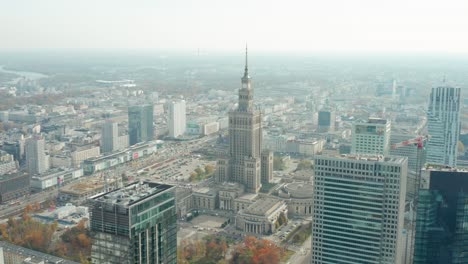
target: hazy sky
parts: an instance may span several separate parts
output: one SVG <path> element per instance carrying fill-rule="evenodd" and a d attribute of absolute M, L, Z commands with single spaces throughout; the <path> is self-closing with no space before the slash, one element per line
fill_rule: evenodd
<path fill-rule="evenodd" d="M 247 40 L 253 50 L 273 51 L 321 51 L 360 52 L 364 51 L 425 52 L 468 52 L 468 0 L 302 0 L 151 0 L 0 0 L 0 49 L 62 48 L 111 49 L 172 49 L 217 51 L 228 50 L 240 50 Z"/>

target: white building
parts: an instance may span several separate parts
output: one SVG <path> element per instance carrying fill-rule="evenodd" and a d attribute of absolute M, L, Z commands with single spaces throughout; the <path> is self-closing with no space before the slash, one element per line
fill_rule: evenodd
<path fill-rule="evenodd" d="M 169 116 L 168 121 L 169 133 L 169 137 L 173 138 L 177 138 L 185 133 L 186 123 L 186 104 L 185 100 L 181 100 L 179 101 L 173 101 L 169 103 Z"/>
<path fill-rule="evenodd" d="M 217 122 L 209 122 L 211 123 L 207 123 L 202 126 L 202 134 L 203 136 L 207 136 L 218 132 L 219 130 L 219 123 Z"/>
<path fill-rule="evenodd" d="M 34 135 L 33 137 L 26 140 L 25 153 L 26 151 L 26 162 L 28 171 L 30 175 L 39 174 L 45 172 L 48 168 L 48 162 L 46 161 L 45 146 L 45 141 L 42 137 L 38 135 Z"/>
<path fill-rule="evenodd" d="M 34 191 L 43 191 L 47 189 L 56 187 L 60 185 L 67 184 L 83 176 L 83 169 L 73 169 L 68 168 L 64 169 L 51 170 L 44 174 L 31 177 L 31 189 Z"/>
<path fill-rule="evenodd" d="M 241 230 L 246 233 L 261 234 L 270 234 L 274 233 L 279 225 L 277 222 L 280 216 L 283 215 L 287 221 L 288 207 L 284 201 L 278 199 L 265 197 L 264 199 L 260 199 L 253 203 L 245 209 L 239 211 L 236 217 L 236 228 Z"/>
<path fill-rule="evenodd" d="M 112 152 L 119 149 L 118 134 L 118 123 L 110 121 L 106 121 L 103 126 L 102 131 L 102 152 L 105 153 Z"/>
<path fill-rule="evenodd" d="M 351 153 L 356 154 L 389 155 L 390 144 L 391 126 L 391 122 L 388 120 L 377 118 L 369 118 L 367 122 L 359 122 L 353 123 L 352 136 L 352 142 Z"/>
<path fill-rule="evenodd" d="M 17 164 L 15 160 L 14 159 L 13 155 L 9 154 L 4 151 L 0 150 L 0 175 L 16 171 L 17 167 Z"/>
<path fill-rule="evenodd" d="M 78 146 L 74 147 L 75 150 L 71 152 L 71 156 L 72 166 L 75 167 L 80 167 L 83 161 L 94 157 L 99 157 L 100 155 L 100 148 L 97 146 L 90 144 L 88 145 Z"/>
<path fill-rule="evenodd" d="M 460 127 L 460 88 L 456 88 L 445 86 L 441 87 L 433 88 L 431 93 L 430 98 L 427 116 L 428 118 L 428 133 L 430 138 L 427 144 L 427 162 L 432 164 L 445 165 L 455 167 L 457 159 L 457 144 L 459 139 Z"/>
<path fill-rule="evenodd" d="M 312 264 L 335 263 L 400 263 L 403 251 L 401 238 L 403 229 L 407 171 L 407 158 L 395 156 L 353 155 L 345 156 L 316 156 L 315 161 L 315 168 L 312 238 Z"/>

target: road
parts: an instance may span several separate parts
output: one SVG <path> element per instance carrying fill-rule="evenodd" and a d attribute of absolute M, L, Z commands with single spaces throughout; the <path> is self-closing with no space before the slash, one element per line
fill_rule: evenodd
<path fill-rule="evenodd" d="M 311 237 L 309 237 L 304 243 L 301 248 L 300 247 L 292 257 L 291 255 L 291 257 L 287 263 L 296 264 L 306 264 L 310 263 L 311 253 Z"/>
<path fill-rule="evenodd" d="M 154 154 L 147 157 L 136 160 L 108 170 L 110 174 L 114 173 L 119 174 L 119 172 L 125 172 L 130 176 L 137 176 L 138 171 L 152 166 L 156 163 L 166 162 L 167 161 L 182 155 L 187 155 L 191 152 L 199 149 L 205 145 L 216 140 L 217 135 L 213 135 L 190 141 L 172 142 L 167 142 L 167 146 Z M 22 212 L 26 205 L 33 204 L 37 202 L 41 203 L 49 199 L 57 197 L 58 193 L 58 189 L 54 188 L 52 189 L 46 190 L 39 193 L 32 194 L 28 196 L 17 199 L 18 203 L 14 205 L 8 204 L 0 205 L 0 219 L 5 219 L 13 215 L 16 215 Z M 167 183 L 178 184 L 178 182 L 164 179 L 159 179 L 159 181 Z M 95 174 L 87 177 L 90 177 L 102 173 L 101 171 Z M 83 176 L 81 180 L 85 179 Z"/>
<path fill-rule="evenodd" d="M 53 189 L 48 191 L 39 193 L 32 194 L 26 197 L 23 197 L 16 200 L 20 203 L 15 205 L 3 204 L 5 205 L 0 205 L 0 219 L 5 219 L 13 215 L 15 215 L 21 213 L 28 204 L 41 203 L 49 199 L 56 197 L 58 193 L 58 189 Z"/>

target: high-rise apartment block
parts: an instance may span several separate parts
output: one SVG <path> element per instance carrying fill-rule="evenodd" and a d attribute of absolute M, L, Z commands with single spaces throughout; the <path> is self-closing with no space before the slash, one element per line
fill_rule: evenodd
<path fill-rule="evenodd" d="M 389 155 L 390 144 L 391 126 L 391 122 L 388 120 L 377 118 L 369 118 L 367 122 L 357 122 L 353 124 L 352 133 L 352 142 L 351 153 L 356 154 Z"/>
<path fill-rule="evenodd" d="M 255 108 L 253 98 L 253 90 L 251 86 L 251 79 L 248 72 L 247 59 L 247 49 L 246 52 L 246 61 L 244 75 L 241 79 L 241 87 L 238 94 L 238 109 L 229 112 L 229 156 L 219 160 L 217 165 L 216 182 L 237 182 L 244 185 L 247 192 L 256 193 L 261 189 L 262 168 L 270 168 L 274 159 L 264 158 L 265 162 L 272 163 L 261 166 L 262 140 L 262 116 L 261 111 Z M 264 175 L 263 179 L 271 179 L 271 175 Z M 269 170 L 267 174 L 273 172 Z"/>
<path fill-rule="evenodd" d="M 25 148 L 26 156 L 26 162 L 29 175 L 40 174 L 44 172 L 48 169 L 48 163 L 46 159 L 45 148 L 45 141 L 42 137 L 38 135 L 34 135 L 34 136 L 26 140 Z"/>
<path fill-rule="evenodd" d="M 119 149 L 118 138 L 118 123 L 110 121 L 106 121 L 103 126 L 102 131 L 102 152 L 105 153 L 111 152 L 115 151 Z"/>
<path fill-rule="evenodd" d="M 91 198 L 92 204 L 91 208 L 90 225 L 91 230 L 94 234 L 91 255 L 93 263 L 146 264 L 166 263 L 173 264 L 177 263 L 177 218 L 175 204 L 175 187 L 168 185 L 149 182 L 138 182 L 104 194 L 100 194 Z"/>
<path fill-rule="evenodd" d="M 428 128 L 429 140 L 427 144 L 427 163 L 433 164 L 444 165 L 455 167 L 457 159 L 457 146 L 459 138 L 460 128 L 460 88 L 456 88 L 445 86 L 433 88 L 430 97 L 427 116 L 428 118 Z"/>
<path fill-rule="evenodd" d="M 468 172 L 451 169 L 435 169 L 427 172 L 427 181 L 423 188 L 419 190 L 417 211 L 416 218 L 416 228 L 413 259 L 413 264 L 457 264 L 468 263 Z"/>
<path fill-rule="evenodd" d="M 335 123 L 336 119 L 335 114 L 333 111 L 329 110 L 322 110 L 318 112 L 318 132 L 333 132 L 335 129 Z"/>
<path fill-rule="evenodd" d="M 186 104 L 185 100 L 182 100 L 178 101 L 173 101 L 169 103 L 168 111 L 169 111 L 168 123 L 169 131 L 169 137 L 173 138 L 177 138 L 185 133 L 186 125 Z"/>
<path fill-rule="evenodd" d="M 403 250 L 401 242 L 404 217 L 407 168 L 407 157 L 372 155 L 348 155 L 335 157 L 329 156 L 316 156 L 315 161 L 315 169 L 312 238 L 312 264 L 337 263 L 348 263 L 352 264 L 371 263 L 379 264 L 384 263 L 401 263 Z"/>
<path fill-rule="evenodd" d="M 153 105 L 148 104 L 146 105 L 130 106 L 128 109 L 129 138 L 129 146 L 139 143 L 153 140 L 154 129 L 153 126 L 153 112 L 154 108 Z"/>

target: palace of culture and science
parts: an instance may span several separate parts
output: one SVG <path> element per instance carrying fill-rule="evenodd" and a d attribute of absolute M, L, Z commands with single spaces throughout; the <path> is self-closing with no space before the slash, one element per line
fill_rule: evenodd
<path fill-rule="evenodd" d="M 238 105 L 237 109 L 229 112 L 229 152 L 227 157 L 219 159 L 217 166 L 216 179 L 217 183 L 229 182 L 233 182 L 241 184 L 245 187 L 245 191 L 249 193 L 257 193 L 260 189 L 263 183 L 269 183 L 272 177 L 273 165 L 273 155 L 271 151 L 266 150 L 262 151 L 262 115 L 261 111 L 255 108 L 253 98 L 253 90 L 251 84 L 251 79 L 248 72 L 247 53 L 246 48 L 246 58 L 244 74 L 241 80 L 242 86 L 239 90 Z"/>

